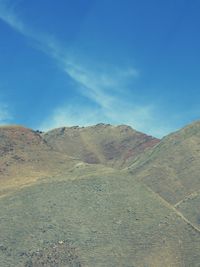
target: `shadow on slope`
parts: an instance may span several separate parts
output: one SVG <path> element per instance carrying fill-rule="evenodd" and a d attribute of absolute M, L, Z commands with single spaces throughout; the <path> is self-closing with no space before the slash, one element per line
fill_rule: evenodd
<path fill-rule="evenodd" d="M 160 143 L 136 160 L 129 170 L 147 185 L 155 192 L 157 193 L 170 203 L 175 205 L 178 202 L 182 200 L 190 194 L 200 189 L 199 175 L 200 173 L 200 122 L 196 122 L 162 139 Z"/>
<path fill-rule="evenodd" d="M 43 136 L 47 143 L 51 146 L 56 150 L 74 157 L 82 161 L 89 163 L 96 164 L 101 163 L 112 167 L 119 168 L 130 165 L 133 159 L 159 142 L 159 140 L 157 139 L 134 130 L 130 127 L 125 125 L 115 126 L 110 125 L 106 124 L 99 124 L 94 126 L 88 127 L 66 127 L 55 129 L 51 131 L 44 134 Z"/>

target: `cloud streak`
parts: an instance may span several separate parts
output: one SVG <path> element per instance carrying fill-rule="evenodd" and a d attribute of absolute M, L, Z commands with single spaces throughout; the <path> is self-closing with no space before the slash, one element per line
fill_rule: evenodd
<path fill-rule="evenodd" d="M 68 54 L 66 49 L 52 36 L 47 35 L 47 34 L 32 30 L 23 23 L 17 15 L 15 10 L 13 6 L 11 5 L 9 0 L 0 0 L 0 19 L 10 27 L 24 36 L 32 39 L 35 43 L 36 47 L 56 60 L 60 66 L 65 72 L 69 76 L 80 85 L 80 89 L 86 88 L 81 92 L 85 95 L 97 102 L 102 102 L 98 100 L 100 100 L 104 97 L 108 95 L 109 90 L 119 91 L 119 87 L 124 86 L 124 80 L 130 79 L 130 78 L 138 76 L 138 72 L 136 69 L 130 68 L 124 70 L 116 69 L 115 70 L 112 66 L 110 71 L 106 71 L 106 73 L 101 71 L 101 69 L 97 76 L 95 69 L 92 70 L 88 68 L 81 63 L 76 61 L 72 56 Z M 91 64 L 96 65 L 94 62 Z"/>
<path fill-rule="evenodd" d="M 0 103 L 0 125 L 4 125 L 8 124 L 11 120 L 12 118 L 7 105 Z"/>
<path fill-rule="evenodd" d="M 129 86 L 134 79 L 138 77 L 139 71 L 133 68 L 125 68 L 121 69 L 113 66 L 100 66 L 95 62 L 88 62 L 88 60 L 81 61 L 74 58 L 68 52 L 55 38 L 46 34 L 34 31 L 25 25 L 17 15 L 15 9 L 8 0 L 4 1 L 0 0 L 0 19 L 13 29 L 27 38 L 32 39 L 37 49 L 39 49 L 55 60 L 59 66 L 76 84 L 75 88 L 80 94 L 96 104 L 95 110 L 93 105 L 65 105 L 61 107 L 56 107 L 51 113 L 41 124 L 39 128 L 46 130 L 63 125 L 89 125 L 100 122 L 107 122 L 115 124 L 121 123 L 130 125 L 139 130 L 147 132 L 157 136 L 161 136 L 169 132 L 172 129 L 164 125 L 158 126 L 160 122 L 156 117 L 155 107 L 151 104 L 147 105 L 139 105 L 129 100 L 129 96 L 135 94 L 130 90 Z"/>
<path fill-rule="evenodd" d="M 20 33 L 23 34 L 27 35 L 26 29 L 24 27 L 23 23 L 19 20 L 14 12 L 13 7 L 12 5 L 9 5 L 9 2 L 5 0 L 1 0 L 0 3 L 0 19 L 6 23 L 11 27 L 13 28 Z"/>

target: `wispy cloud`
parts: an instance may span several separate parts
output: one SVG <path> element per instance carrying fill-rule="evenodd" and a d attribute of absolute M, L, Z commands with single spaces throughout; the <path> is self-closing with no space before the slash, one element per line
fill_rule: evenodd
<path fill-rule="evenodd" d="M 93 125 L 101 122 L 113 124 L 113 125 L 126 124 L 132 126 L 133 128 L 152 135 L 157 137 L 161 137 L 172 131 L 174 128 L 164 122 L 162 123 L 155 119 L 155 111 L 153 106 L 136 106 L 129 103 L 124 103 L 121 101 L 116 101 L 113 105 L 107 108 L 96 107 L 94 110 L 93 106 L 86 106 L 77 104 L 69 105 L 64 105 L 60 107 L 55 108 L 52 112 L 38 127 L 40 130 L 47 131 L 56 128 L 64 126 L 75 126 L 73 125 L 86 126 Z"/>
<path fill-rule="evenodd" d="M 8 0 L 0 0 L 0 19 L 14 30 L 25 37 L 29 38 L 34 42 L 34 46 L 38 49 L 43 51 L 45 53 L 54 58 L 61 61 L 63 57 L 63 54 L 61 54 L 62 50 L 58 41 L 54 37 L 47 34 L 43 32 L 37 31 L 27 26 L 20 18 L 19 12 L 17 12 L 16 3 L 21 1 L 15 1 L 15 2 Z"/>
<path fill-rule="evenodd" d="M 20 20 L 18 14 L 17 16 L 16 7 L 16 1 L 15 3 L 9 0 L 0 0 L 0 19 L 16 31 L 25 36 L 30 38 L 37 39 L 37 35 L 32 32 L 31 29 L 27 28 L 25 24 Z"/>
<path fill-rule="evenodd" d="M 135 70 L 131 69 L 124 70 L 116 69 L 113 67 L 106 68 L 102 71 L 94 68 L 94 66 L 99 64 L 92 63 L 93 69 L 86 67 L 88 66 L 83 66 L 79 63 L 74 64 L 70 63 L 69 65 L 67 58 L 65 61 L 65 72 L 74 80 L 79 84 L 80 93 L 94 101 L 98 104 L 103 108 L 110 108 L 114 103 L 119 95 L 125 93 L 123 92 L 127 90 L 126 85 L 127 80 L 130 80 L 139 74 Z"/>
<path fill-rule="evenodd" d="M 127 124 L 138 130 L 151 134 L 158 137 L 162 137 L 174 129 L 164 121 L 160 121 L 156 106 L 152 103 L 146 104 L 137 104 L 134 100 L 134 90 L 130 90 L 129 85 L 134 79 L 138 77 L 139 73 L 136 69 L 117 69 L 114 67 L 105 68 L 101 71 L 93 67 L 92 69 L 87 66 L 83 66 L 79 63 L 74 64 L 66 62 L 65 72 L 79 84 L 79 89 L 82 94 L 95 102 L 99 106 L 94 110 L 91 106 L 91 109 L 80 106 L 80 111 L 78 106 L 65 107 L 65 106 L 58 108 L 60 109 L 55 110 L 53 116 L 48 121 L 56 120 L 60 122 L 56 126 L 60 124 L 72 125 L 76 124 L 81 125 L 90 125 L 101 122 L 105 122 L 115 124 Z M 53 123 L 49 129 L 54 127 Z M 99 65 L 93 63 L 92 66 Z"/>
<path fill-rule="evenodd" d="M 75 88 L 80 94 L 96 104 L 96 108 L 89 105 L 77 105 L 72 104 L 60 107 L 56 107 L 47 118 L 43 121 L 39 127 L 46 130 L 63 125 L 88 125 L 100 122 L 108 122 L 116 124 L 121 123 L 130 125 L 139 130 L 144 131 L 157 136 L 161 136 L 169 132 L 171 128 L 162 124 L 156 115 L 156 107 L 151 103 L 147 105 L 135 103 L 133 99 L 134 92 L 130 90 L 130 83 L 139 76 L 139 71 L 133 67 L 122 68 L 118 68 L 114 66 L 103 66 L 94 62 L 90 62 L 86 60 L 75 59 L 54 37 L 31 29 L 21 21 L 14 8 L 9 0 L 0 0 L 0 19 L 6 23 L 12 28 L 24 36 L 33 40 L 36 48 L 41 50 L 56 61 L 59 66 L 76 84 Z M 132 96 L 130 99 L 130 93 Z"/>
<path fill-rule="evenodd" d="M 14 12 L 12 4 L 11 6 L 9 2 L 10 1 L 2 0 L 0 2 L 0 19 L 4 21 L 6 23 L 11 27 L 20 32 L 20 33 L 24 33 L 25 31 L 24 26 L 17 18 L 15 13 Z"/>
<path fill-rule="evenodd" d="M 8 106 L 4 104 L 0 103 L 0 125 L 4 125 L 8 124 L 11 120 L 12 118 L 10 113 L 9 110 Z"/>
<path fill-rule="evenodd" d="M 91 95 L 97 98 L 101 91 L 102 95 L 109 89 L 119 90 L 123 85 L 121 82 L 123 79 L 123 82 L 128 79 L 138 76 L 139 72 L 135 68 L 118 69 L 111 66 L 110 70 L 103 71 L 101 66 L 101 70 L 95 70 L 95 65 L 92 61 L 93 67 L 93 71 L 91 68 L 87 68 L 87 66 L 78 60 L 74 58 L 68 53 L 67 49 L 62 46 L 57 39 L 43 32 L 36 31 L 25 25 L 18 15 L 15 8 L 10 0 L 0 0 L 0 18 L 3 22 L 7 24 L 13 29 L 26 37 L 33 39 L 35 42 L 35 46 L 56 60 L 66 73 L 68 75 L 74 80 L 84 87 L 90 90 Z M 96 72 L 99 71 L 98 76 L 98 80 L 96 80 Z"/>
<path fill-rule="evenodd" d="M 39 127 L 39 129 L 44 130 L 42 131 L 47 131 L 51 129 L 60 127 L 65 126 L 73 126 L 77 125 L 82 126 L 87 126 L 96 124 L 100 121 L 102 121 L 106 122 L 106 118 L 105 118 L 103 113 L 101 113 L 99 108 L 95 109 L 92 109 L 92 107 L 87 106 L 83 108 L 83 107 L 77 104 L 73 104 L 75 105 L 63 105 L 65 106 L 55 108 L 50 115 L 50 116 L 45 119 Z"/>

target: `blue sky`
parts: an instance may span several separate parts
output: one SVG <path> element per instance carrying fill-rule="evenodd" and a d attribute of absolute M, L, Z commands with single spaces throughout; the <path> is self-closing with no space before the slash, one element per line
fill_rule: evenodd
<path fill-rule="evenodd" d="M 169 0 L 165 1 L 155 0 L 41 0 L 0 0 L 0 124 L 18 124 L 37 129 L 47 130 L 55 127 L 77 125 L 89 125 L 101 122 L 116 124 L 128 124 L 136 129 L 155 136 L 161 137 L 200 117 L 200 17 L 200 0 Z"/>

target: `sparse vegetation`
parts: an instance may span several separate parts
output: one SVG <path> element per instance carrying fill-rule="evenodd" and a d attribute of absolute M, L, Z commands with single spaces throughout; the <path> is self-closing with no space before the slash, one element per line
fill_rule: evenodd
<path fill-rule="evenodd" d="M 7 148 L 0 151 L 3 155 L 0 161 L 2 171 L 1 176 L 0 223 L 1 234 L 0 247 L 0 267 L 38 267 L 42 266 L 63 267 L 105 266 L 170 267 L 199 267 L 200 257 L 199 203 L 199 135 L 198 125 L 192 125 L 192 135 L 189 127 L 167 137 L 154 147 L 146 150 L 146 141 L 142 140 L 145 147 L 143 152 L 134 145 L 134 149 L 133 164 L 129 168 L 119 169 L 119 166 L 127 166 L 122 163 L 126 150 L 133 143 L 134 131 L 127 126 L 114 127 L 100 124 L 96 126 L 87 128 L 63 128 L 52 133 L 39 135 L 33 131 L 18 127 L 0 129 L 0 146 Z M 83 162 L 83 156 L 88 154 L 93 153 L 100 161 L 91 163 Z M 141 137 L 141 133 L 136 133 L 136 139 Z M 76 141 L 72 152 L 72 140 Z M 105 159 L 110 162 L 104 166 Z M 122 148 L 123 158 L 119 153 Z M 70 153 L 67 155 L 68 144 Z M 111 153 L 117 149 L 117 153 Z"/>

